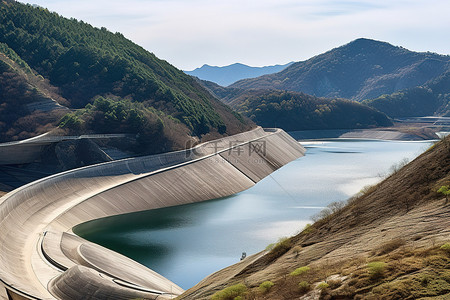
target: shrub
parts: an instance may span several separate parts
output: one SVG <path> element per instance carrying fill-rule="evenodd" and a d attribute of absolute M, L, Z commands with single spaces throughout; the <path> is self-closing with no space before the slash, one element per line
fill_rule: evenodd
<path fill-rule="evenodd" d="M 437 192 L 443 194 L 446 198 L 447 203 L 449 199 L 448 200 L 450 193 L 450 186 L 448 185 L 446 186 L 441 186 L 437 191 Z"/>
<path fill-rule="evenodd" d="M 298 255 L 299 253 L 300 251 L 301 253 L 302 247 L 303 246 L 298 246 L 300 245 L 296 246 L 292 249 L 295 254 Z"/>
<path fill-rule="evenodd" d="M 83 121 L 74 113 L 69 113 L 65 115 L 60 121 L 59 127 L 63 128 L 67 128 L 73 130 L 77 130 L 81 129 L 83 125 Z"/>
<path fill-rule="evenodd" d="M 312 216 L 311 219 L 313 222 L 317 222 L 321 220 L 325 219 L 331 216 L 332 213 L 330 209 L 326 207 L 319 212 Z"/>
<path fill-rule="evenodd" d="M 279 240 L 274 246 L 272 250 L 274 250 L 278 248 L 286 248 L 291 246 L 291 242 L 289 238 L 285 237 L 281 238 Z"/>
<path fill-rule="evenodd" d="M 450 254 L 450 243 L 446 243 L 439 248 L 448 254 Z"/>
<path fill-rule="evenodd" d="M 305 293 L 309 291 L 310 289 L 310 284 L 308 282 L 304 281 L 303 281 L 298 284 L 299 291 L 302 293 Z"/>
<path fill-rule="evenodd" d="M 357 193 L 348 199 L 347 202 L 348 205 L 352 205 L 357 202 L 360 198 L 369 194 L 373 192 L 377 189 L 377 185 L 366 185 Z M 380 174 L 377 176 L 384 178 L 385 176 L 386 175 Z"/>
<path fill-rule="evenodd" d="M 291 247 L 291 241 L 289 238 L 283 237 L 285 238 L 280 238 L 278 242 L 274 245 L 272 247 L 272 244 L 265 248 L 270 250 L 269 254 L 269 258 L 272 260 L 277 258 L 279 257 L 288 251 Z"/>
<path fill-rule="evenodd" d="M 275 244 L 276 243 L 272 243 L 270 244 L 267 246 L 266 246 L 265 250 L 268 251 L 270 251 L 274 248 Z"/>
<path fill-rule="evenodd" d="M 346 203 L 345 201 L 336 201 L 338 202 L 333 202 L 331 203 L 325 208 L 318 213 L 312 216 L 311 219 L 315 222 L 326 219 L 332 215 L 333 214 L 341 210 L 345 207 Z"/>
<path fill-rule="evenodd" d="M 247 288 L 244 284 L 240 283 L 226 288 L 220 291 L 219 291 L 212 295 L 211 300 L 233 300 L 244 295 L 246 293 L 247 289 Z"/>
<path fill-rule="evenodd" d="M 289 274 L 292 276 L 297 276 L 305 273 L 309 271 L 310 269 L 310 267 L 306 266 L 302 266 L 304 267 L 300 267 L 296 269 Z"/>
<path fill-rule="evenodd" d="M 322 282 L 317 285 L 317 289 L 324 290 L 328 288 L 329 286 L 326 282 Z"/>
<path fill-rule="evenodd" d="M 409 159 L 407 158 L 403 158 L 402 160 L 397 163 L 393 164 L 389 169 L 390 175 L 396 174 L 401 169 L 409 163 Z"/>
<path fill-rule="evenodd" d="M 366 185 L 356 194 L 359 196 L 363 196 L 372 192 L 376 189 L 376 186 L 374 185 Z"/>
<path fill-rule="evenodd" d="M 334 201 L 336 202 L 331 202 L 327 207 L 333 212 L 331 213 L 335 213 L 341 210 L 346 206 L 346 202 L 344 201 Z"/>
<path fill-rule="evenodd" d="M 275 284 L 271 281 L 266 281 L 262 283 L 259 286 L 260 291 L 263 293 L 265 293 L 269 292 L 269 291 L 274 285 Z"/>
<path fill-rule="evenodd" d="M 301 232 L 301 233 L 305 234 L 308 234 L 315 231 L 316 230 L 309 222 L 308 225 L 307 223 Z"/>
<path fill-rule="evenodd" d="M 369 270 L 369 275 L 372 280 L 376 280 L 382 278 L 384 275 L 385 270 L 386 266 L 386 263 L 382 262 L 371 262 L 367 264 L 368 272 Z"/>

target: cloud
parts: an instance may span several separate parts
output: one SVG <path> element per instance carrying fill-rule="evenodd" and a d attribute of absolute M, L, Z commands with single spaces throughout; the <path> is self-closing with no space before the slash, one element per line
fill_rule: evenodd
<path fill-rule="evenodd" d="M 118 31 L 158 56 L 183 69 L 192 69 L 205 63 L 216 65 L 223 65 L 240 62 L 252 65 L 265 65 L 302 60 L 360 37 L 375 38 L 416 50 L 424 51 L 429 50 L 442 53 L 449 53 L 450 45 L 446 37 L 450 29 L 447 13 L 450 9 L 450 3 L 445 0 L 420 1 L 416 0 L 383 1 L 365 0 L 361 1 L 339 0 L 231 0 L 224 1 L 212 0 L 132 0 L 128 1 L 82 0 L 35 0 L 34 3 L 46 7 L 67 17 L 82 19 L 98 27 L 103 26 L 114 32 Z"/>

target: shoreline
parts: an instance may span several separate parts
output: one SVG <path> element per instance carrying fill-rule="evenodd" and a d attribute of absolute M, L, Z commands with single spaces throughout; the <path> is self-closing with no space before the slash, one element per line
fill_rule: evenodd
<path fill-rule="evenodd" d="M 395 128 L 379 128 L 375 129 L 341 129 L 319 130 L 314 130 L 292 131 L 288 132 L 292 137 L 298 141 L 318 140 L 325 139 L 356 139 L 379 140 L 411 141 L 437 140 L 439 137 L 435 131 L 429 130 L 422 128 L 407 129 Z"/>

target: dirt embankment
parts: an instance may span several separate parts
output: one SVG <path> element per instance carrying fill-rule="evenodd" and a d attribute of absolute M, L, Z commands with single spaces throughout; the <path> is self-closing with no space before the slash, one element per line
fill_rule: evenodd
<path fill-rule="evenodd" d="M 210 299 L 212 294 L 234 284 L 242 283 L 248 288 L 242 299 L 361 299 L 380 299 L 380 295 L 389 295 L 384 299 L 402 299 L 433 296 L 450 297 L 450 254 L 439 248 L 450 241 L 450 202 L 436 191 L 442 186 L 450 184 L 450 137 L 448 137 L 376 186 L 369 189 L 362 195 L 352 200 L 343 208 L 317 222 L 297 235 L 284 242 L 274 251 L 264 251 L 211 275 L 182 295 L 181 299 Z M 371 272 L 371 262 L 376 262 L 382 271 L 376 279 Z M 310 270 L 302 275 L 290 276 L 292 271 L 305 266 Z M 258 286 L 265 281 L 270 281 L 275 284 L 270 289 L 263 290 Z M 328 286 L 324 288 L 315 286 L 322 281 Z"/>

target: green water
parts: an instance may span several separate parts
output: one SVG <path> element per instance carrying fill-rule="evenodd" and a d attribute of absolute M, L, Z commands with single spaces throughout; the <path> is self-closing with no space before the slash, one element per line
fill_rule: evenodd
<path fill-rule="evenodd" d="M 293 235 L 310 222 L 310 217 L 332 201 L 345 200 L 366 185 L 375 183 L 381 179 L 380 175 L 385 174 L 393 164 L 405 158 L 413 159 L 430 146 L 429 142 L 372 141 L 364 140 L 329 140 L 304 144 L 308 150 L 306 156 L 290 163 L 266 178 L 250 189 L 230 197 L 199 203 L 102 219 L 82 224 L 75 229 L 76 233 L 89 240 L 121 253 L 151 268 L 186 289 L 192 286 L 209 274 L 238 261 L 244 251 L 249 255 L 264 249 L 269 244 L 284 236 Z"/>

